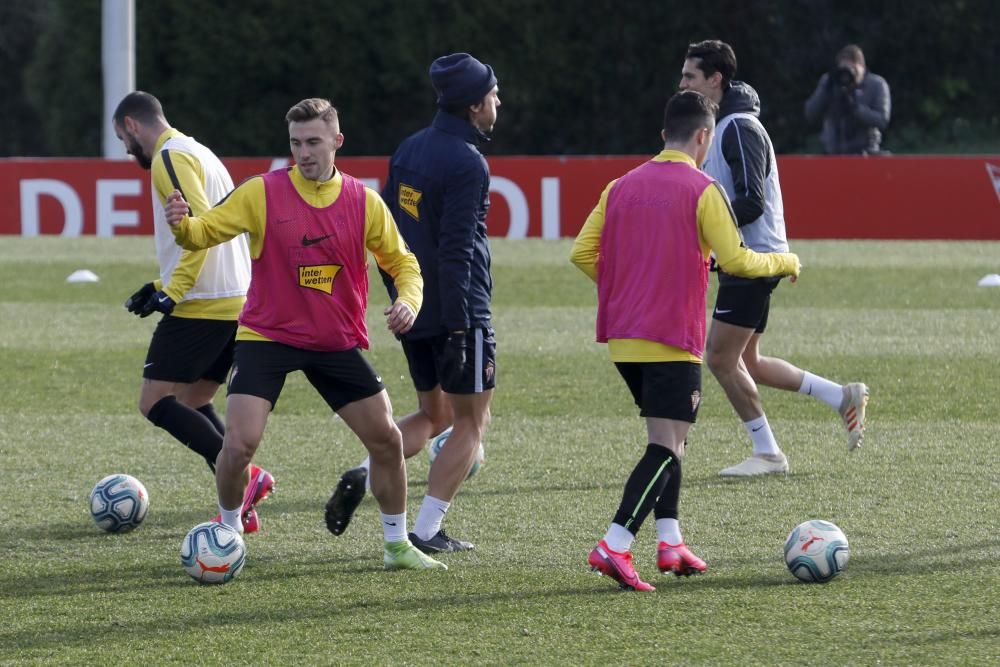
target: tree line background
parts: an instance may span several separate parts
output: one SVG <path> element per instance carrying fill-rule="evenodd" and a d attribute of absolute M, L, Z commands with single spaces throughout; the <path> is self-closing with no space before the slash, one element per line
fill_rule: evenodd
<path fill-rule="evenodd" d="M 717 0 L 713 2 L 602 0 L 463 2 L 459 0 L 377 0 L 288 2 L 261 0 L 136 0 L 136 86 L 160 97 L 170 122 L 225 156 L 274 156 L 288 153 L 283 114 L 300 98 L 330 97 L 341 113 L 345 155 L 388 155 L 403 137 L 427 124 L 435 111 L 427 70 L 435 56 L 468 50 L 496 70 L 503 104 L 490 154 L 648 154 L 658 150 L 663 105 L 676 88 L 687 43 L 720 38 L 734 46 L 739 64 L 738 77 L 756 87 L 762 99 L 762 118 L 779 153 L 819 153 L 818 128 L 805 121 L 802 104 L 841 46 L 855 42 L 863 48 L 870 70 L 887 78 L 892 92 L 892 121 L 883 146 L 896 153 L 1000 152 L 1000 3 L 993 0 L 755 0 Z M 0 156 L 99 156 L 102 150 L 101 0 L 0 0 Z"/>

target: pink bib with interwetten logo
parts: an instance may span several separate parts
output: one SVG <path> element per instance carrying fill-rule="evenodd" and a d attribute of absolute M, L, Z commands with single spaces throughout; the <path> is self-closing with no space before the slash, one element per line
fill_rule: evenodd
<path fill-rule="evenodd" d="M 369 344 L 365 319 L 368 287 L 367 256 L 365 241 L 365 192 L 362 182 L 341 172 L 343 180 L 340 194 L 332 204 L 324 208 L 316 208 L 305 202 L 296 190 L 286 168 L 264 174 L 267 220 L 261 255 L 252 261 L 252 278 L 240 324 L 274 341 L 302 349 L 322 351 L 341 351 L 359 347 L 367 349 Z"/>

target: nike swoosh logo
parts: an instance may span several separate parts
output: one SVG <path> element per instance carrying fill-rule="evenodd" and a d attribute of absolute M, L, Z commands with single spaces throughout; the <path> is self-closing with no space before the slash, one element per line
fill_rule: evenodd
<path fill-rule="evenodd" d="M 759 426 L 755 428 L 752 428 L 751 430 L 752 432 L 756 432 L 762 429 L 763 427 L 764 426 Z"/>
<path fill-rule="evenodd" d="M 302 245 L 307 247 L 313 245 L 331 237 L 334 234 L 329 234 L 319 237 L 314 238 L 310 238 L 304 234 L 302 240 Z"/>
<path fill-rule="evenodd" d="M 153 365 L 155 362 L 152 362 L 144 364 L 143 368 L 147 368 Z"/>
<path fill-rule="evenodd" d="M 158 299 L 159 302 L 162 303 L 166 303 L 169 299 L 168 295 Z"/>
<path fill-rule="evenodd" d="M 731 309 L 716 309 L 715 312 L 717 314 L 726 314 L 732 312 Z"/>
<path fill-rule="evenodd" d="M 398 524 L 395 522 L 386 522 L 385 521 L 386 525 L 395 527 Z"/>

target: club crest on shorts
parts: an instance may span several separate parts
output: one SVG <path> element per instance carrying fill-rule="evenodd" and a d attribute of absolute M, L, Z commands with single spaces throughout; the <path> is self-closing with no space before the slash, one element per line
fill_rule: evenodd
<path fill-rule="evenodd" d="M 694 390 L 691 395 L 691 399 L 692 411 L 693 412 L 697 411 L 701 399 L 700 390 Z"/>
<path fill-rule="evenodd" d="M 484 376 L 486 381 L 490 382 L 493 380 L 495 372 L 495 367 L 494 362 L 491 360 L 487 362 L 487 363 L 484 369 Z"/>

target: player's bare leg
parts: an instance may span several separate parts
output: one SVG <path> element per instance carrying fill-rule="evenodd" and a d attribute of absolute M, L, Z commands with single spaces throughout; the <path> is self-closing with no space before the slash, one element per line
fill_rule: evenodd
<path fill-rule="evenodd" d="M 755 335 L 754 329 L 713 320 L 706 343 L 705 358 L 707 364 L 743 423 L 753 443 L 753 455 L 742 462 L 719 471 L 721 476 L 739 477 L 788 472 L 788 461 L 778 446 L 765 416 L 757 386 L 742 357 Z"/>
<path fill-rule="evenodd" d="M 706 343 L 705 352 L 705 362 L 723 389 L 742 422 L 746 422 L 764 415 L 760 396 L 756 385 L 741 357 L 754 335 L 754 329 L 737 326 L 713 319 Z"/>
<path fill-rule="evenodd" d="M 428 479 L 428 494 L 450 503 L 467 476 L 484 435 L 490 419 L 489 407 L 492 397 L 493 389 L 476 394 L 446 394 L 454 412 L 454 421 L 451 434 L 431 468 Z"/>
<path fill-rule="evenodd" d="M 241 517 L 244 507 L 244 495 L 250 480 L 250 465 L 261 441 L 272 406 L 269 400 L 245 394 L 232 394 L 228 397 L 226 414 L 227 420 L 223 447 L 216 462 L 216 481 L 222 522 L 242 532 L 243 528 Z"/>
<path fill-rule="evenodd" d="M 177 399 L 184 404 L 195 409 L 197 409 L 213 401 L 220 387 L 220 383 L 205 379 L 201 379 L 197 381 L 189 384 L 178 384 L 176 392 Z"/>
<path fill-rule="evenodd" d="M 759 352 L 759 342 L 762 334 L 754 333 L 748 342 L 742 354 L 742 358 L 747 370 L 756 384 L 789 391 L 798 392 L 805 374 L 803 370 L 780 358 L 763 356 Z"/>
<path fill-rule="evenodd" d="M 371 482 L 372 492 L 384 513 L 397 514 L 406 512 L 406 501 L 407 485 L 405 464 L 402 453 L 402 436 L 392 417 L 392 408 L 387 394 L 384 390 L 372 396 L 350 403 L 338 410 L 338 414 L 357 436 L 368 451 L 371 461 Z"/>
<path fill-rule="evenodd" d="M 454 497 L 469 473 L 490 420 L 490 405 L 493 389 L 476 394 L 445 394 L 451 406 L 454 419 L 451 435 L 435 460 L 428 477 L 428 491 L 423 500 L 410 540 L 425 553 L 435 553 L 445 551 L 465 551 L 474 548 L 473 544 L 448 536 L 442 527 L 442 523 Z"/>
<path fill-rule="evenodd" d="M 409 459 L 422 451 L 428 441 L 448 428 L 452 423 L 452 412 L 451 405 L 443 391 L 438 387 L 430 391 L 417 391 L 418 409 L 398 420 L 397 425 L 402 433 L 404 458 Z"/>
<path fill-rule="evenodd" d="M 406 503 L 407 483 L 405 462 L 402 452 L 402 436 L 392 417 L 392 408 L 387 394 L 384 389 L 376 395 L 350 403 L 339 410 L 338 414 L 360 439 L 369 452 L 371 467 L 371 480 L 372 492 L 380 506 L 384 540 L 383 562 L 386 569 L 448 569 L 445 565 L 422 553 L 406 539 Z"/>

